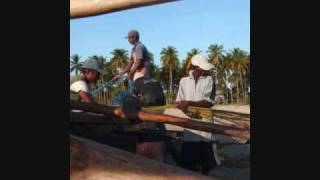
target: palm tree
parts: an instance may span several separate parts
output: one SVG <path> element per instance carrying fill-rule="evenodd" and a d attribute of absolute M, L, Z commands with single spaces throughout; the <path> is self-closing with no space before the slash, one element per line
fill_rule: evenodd
<path fill-rule="evenodd" d="M 111 65 L 113 68 L 113 70 L 116 69 L 116 71 L 118 71 L 124 67 L 127 63 L 129 58 L 128 53 L 128 51 L 123 49 L 115 49 L 110 53 L 112 54 L 112 58 L 110 60 Z M 124 82 L 122 81 L 120 82 L 121 90 L 124 90 L 125 88 Z M 115 72 L 117 73 L 119 72 Z"/>
<path fill-rule="evenodd" d="M 153 53 L 149 52 L 148 53 L 148 58 L 150 62 L 150 63 L 154 63 L 154 57 Z"/>
<path fill-rule="evenodd" d="M 163 48 L 160 54 L 161 54 L 161 62 L 163 67 L 169 69 L 169 91 L 171 96 L 173 92 L 173 78 L 172 71 L 175 69 L 179 68 L 179 61 L 177 53 L 178 53 L 176 49 L 174 47 L 170 46 L 166 47 L 168 48 Z"/>
<path fill-rule="evenodd" d="M 101 65 L 102 67 L 105 66 L 106 60 L 106 58 L 102 56 L 94 55 L 89 58 L 91 58 L 97 60 L 97 61 L 100 67 Z"/>
<path fill-rule="evenodd" d="M 106 58 L 102 56 L 94 55 L 89 58 L 95 59 L 98 62 L 99 66 L 104 67 L 105 70 L 106 68 Z M 105 92 L 101 91 L 100 93 L 99 91 L 98 98 L 100 98 L 101 101 L 101 98 L 104 105 L 107 102 L 106 97 L 106 96 Z M 104 82 L 104 78 L 105 80 L 104 76 L 101 76 L 101 78 L 98 83 L 99 84 L 103 84 Z"/>
<path fill-rule="evenodd" d="M 231 53 L 227 52 L 223 57 L 223 59 L 221 62 L 220 70 L 219 75 L 220 73 L 219 79 L 220 77 L 220 82 L 219 84 L 218 82 L 219 88 L 221 84 L 225 84 L 227 88 L 227 93 L 226 91 L 227 96 L 231 97 L 230 98 L 231 104 L 233 101 L 233 91 L 235 84 L 236 79 L 234 73 L 234 60 Z M 230 92 L 230 96 L 229 96 L 229 92 Z"/>
<path fill-rule="evenodd" d="M 129 58 L 128 53 L 128 51 L 123 49 L 115 49 L 110 53 L 112 54 L 112 58 L 110 59 L 110 63 L 111 62 L 113 67 L 116 68 L 122 68 L 126 65 Z"/>
<path fill-rule="evenodd" d="M 153 53 L 149 52 L 148 53 L 148 57 L 150 64 L 150 69 L 151 77 L 155 79 L 159 80 L 160 74 L 160 70 L 154 62 L 154 57 Z"/>
<path fill-rule="evenodd" d="M 75 72 L 76 76 L 77 75 L 79 71 L 80 71 L 82 66 L 82 62 L 80 62 L 80 58 L 82 58 L 77 54 L 75 54 L 71 56 L 70 59 L 70 72 L 76 71 Z"/>
<path fill-rule="evenodd" d="M 183 65 L 182 69 L 183 73 L 186 73 L 187 74 L 189 70 L 191 63 L 191 58 L 195 55 L 201 53 L 201 50 L 200 50 L 196 48 L 192 48 L 187 54 L 187 56 L 185 60 L 183 61 Z"/>
<path fill-rule="evenodd" d="M 246 76 L 248 71 L 248 67 L 249 61 L 247 53 L 239 48 L 235 48 L 231 51 L 233 62 L 234 60 L 234 70 L 237 71 L 239 78 L 239 82 L 241 86 L 241 90 L 243 94 L 243 101 L 247 100 L 246 99 L 246 86 L 244 81 L 244 77 Z M 240 95 L 240 91 L 237 93 Z M 239 90 L 240 90 L 240 88 L 238 88 Z"/>
<path fill-rule="evenodd" d="M 209 57 L 209 61 L 214 65 L 215 65 L 216 71 L 216 77 L 218 81 L 218 83 L 222 80 L 224 72 L 224 69 L 225 67 L 223 63 L 224 55 L 225 50 L 224 49 L 223 45 L 215 44 L 211 44 L 208 48 L 207 52 Z"/>
<path fill-rule="evenodd" d="M 209 60 L 210 60 L 213 65 L 214 63 L 214 65 L 219 63 L 223 58 L 223 53 L 225 52 L 224 49 L 223 45 L 215 44 L 211 44 L 208 48 L 207 52 L 209 55 Z"/>

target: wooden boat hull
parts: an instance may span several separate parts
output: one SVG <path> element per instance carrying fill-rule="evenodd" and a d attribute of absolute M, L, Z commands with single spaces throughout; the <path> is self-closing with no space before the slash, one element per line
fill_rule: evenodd
<path fill-rule="evenodd" d="M 162 163 L 134 154 L 108 146 L 100 144 L 90 140 L 70 135 L 70 179 L 75 180 L 105 180 L 103 179 L 114 180 L 118 179 L 125 180 L 200 180 L 208 180 L 210 179 L 215 180 L 216 178 L 206 176 L 177 167 Z"/>

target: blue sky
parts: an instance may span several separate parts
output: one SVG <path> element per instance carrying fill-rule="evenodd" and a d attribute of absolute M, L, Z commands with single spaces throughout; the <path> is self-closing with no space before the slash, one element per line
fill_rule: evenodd
<path fill-rule="evenodd" d="M 223 45 L 226 50 L 233 48 L 238 47 L 250 53 L 250 0 L 183 0 L 169 3 L 132 9 L 93 17 L 70 20 L 70 55 L 75 54 L 79 54 L 83 62 L 87 57 L 95 54 L 104 56 L 110 59 L 111 55 L 110 52 L 116 48 L 124 48 L 130 52 L 131 46 L 124 37 L 130 29 L 137 29 L 140 33 L 140 40 L 145 44 L 149 51 L 153 53 L 155 57 L 155 63 L 160 65 L 160 53 L 163 47 L 170 45 L 177 49 L 180 62 L 185 58 L 188 51 L 192 48 L 198 48 L 206 54 L 209 45 L 218 43 Z"/>

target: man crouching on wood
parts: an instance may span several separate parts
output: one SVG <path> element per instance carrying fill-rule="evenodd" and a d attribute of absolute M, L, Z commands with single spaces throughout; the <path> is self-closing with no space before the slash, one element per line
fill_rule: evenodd
<path fill-rule="evenodd" d="M 88 103 L 95 103 L 94 99 L 90 93 L 92 86 L 94 86 L 97 82 L 100 76 L 101 75 L 105 74 L 105 73 L 102 67 L 101 68 L 96 59 L 89 59 L 84 62 L 81 71 L 83 75 L 80 75 L 70 76 L 70 100 L 82 101 Z"/>
<path fill-rule="evenodd" d="M 189 73 L 189 76 L 185 77 L 180 80 L 179 88 L 176 100 L 177 106 L 175 106 L 185 112 L 186 112 L 188 106 L 193 106 L 209 108 L 213 107 L 215 92 L 215 84 L 213 79 L 211 75 L 208 75 L 209 70 L 213 69 L 214 67 L 205 57 L 200 54 L 192 56 L 191 65 Z M 181 161 L 181 166 L 187 169 L 195 171 L 198 170 L 199 165 L 201 168 L 201 172 L 207 175 L 212 168 L 216 167 L 218 159 L 216 149 L 212 142 L 213 138 L 211 133 L 196 130 L 188 129 L 184 129 L 184 136 L 182 140 Z M 212 116 L 210 117 L 202 118 L 201 121 L 212 122 Z"/>

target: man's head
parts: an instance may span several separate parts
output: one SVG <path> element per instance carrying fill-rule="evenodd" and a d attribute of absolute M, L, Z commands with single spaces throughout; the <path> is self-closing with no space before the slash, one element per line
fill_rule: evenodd
<path fill-rule="evenodd" d="M 202 76 L 208 71 L 214 68 L 214 66 L 210 63 L 208 61 L 203 55 L 199 54 L 195 55 L 191 58 L 191 68 L 193 71 L 193 75 L 195 79 L 197 79 L 201 76 Z"/>
<path fill-rule="evenodd" d="M 131 30 L 130 32 L 129 30 L 128 36 L 125 38 L 127 38 L 129 43 L 133 45 L 137 42 L 139 41 L 139 32 L 136 30 Z"/>
<path fill-rule="evenodd" d="M 105 74 L 105 73 L 102 67 L 98 64 L 97 60 L 91 58 L 87 60 L 86 60 L 83 65 L 82 68 L 82 72 L 84 76 L 84 78 L 88 81 L 92 83 L 96 83 L 99 78 L 99 76 Z"/>

